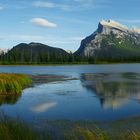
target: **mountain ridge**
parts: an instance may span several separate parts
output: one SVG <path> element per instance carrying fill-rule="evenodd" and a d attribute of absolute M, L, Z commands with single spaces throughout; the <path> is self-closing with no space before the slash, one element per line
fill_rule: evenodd
<path fill-rule="evenodd" d="M 84 62 L 94 63 L 107 62 L 140 62 L 140 34 L 139 29 L 128 28 L 128 27 L 117 22 L 113 20 L 103 20 L 99 22 L 97 30 L 87 37 L 81 41 L 81 44 L 77 51 L 73 53 L 69 51 L 69 53 L 64 50 L 60 48 L 54 47 L 40 43 L 36 42 L 25 43 L 21 43 L 15 46 L 11 49 L 6 52 L 1 51 L 0 57 L 0 61 L 2 62 L 15 63 L 64 63 L 75 62 L 79 63 Z"/>

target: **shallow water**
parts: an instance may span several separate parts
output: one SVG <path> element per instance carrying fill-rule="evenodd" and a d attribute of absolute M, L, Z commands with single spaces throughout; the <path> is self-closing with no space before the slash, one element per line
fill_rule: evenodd
<path fill-rule="evenodd" d="M 116 120 L 140 115 L 140 64 L 118 64 L 114 65 L 94 65 L 62 66 L 0 66 L 0 72 L 10 72 L 32 74 L 38 75 L 39 74 L 49 74 L 62 75 L 71 77 L 76 79 L 50 82 L 48 83 L 36 84 L 32 87 L 25 89 L 20 97 L 9 99 L 0 99 L 0 109 L 7 115 L 11 117 L 17 117 L 22 119 L 28 122 L 34 123 L 47 120 L 63 120 L 61 119 L 70 120 L 93 120 L 97 121 L 112 120 Z"/>

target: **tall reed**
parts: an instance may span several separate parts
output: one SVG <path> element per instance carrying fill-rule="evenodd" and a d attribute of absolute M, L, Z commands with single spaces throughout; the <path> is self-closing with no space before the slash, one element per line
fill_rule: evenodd
<path fill-rule="evenodd" d="M 1 73 L 0 76 L 0 95 L 13 95 L 20 94 L 23 88 L 25 88 L 25 87 L 30 85 L 32 81 L 27 75 L 21 74 L 15 74 Z"/>

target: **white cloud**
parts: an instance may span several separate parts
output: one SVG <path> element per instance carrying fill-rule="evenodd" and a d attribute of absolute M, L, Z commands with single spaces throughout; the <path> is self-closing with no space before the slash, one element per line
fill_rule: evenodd
<path fill-rule="evenodd" d="M 34 18 L 29 21 L 35 25 L 42 27 L 54 28 L 58 26 L 56 24 L 49 21 L 43 18 Z"/>

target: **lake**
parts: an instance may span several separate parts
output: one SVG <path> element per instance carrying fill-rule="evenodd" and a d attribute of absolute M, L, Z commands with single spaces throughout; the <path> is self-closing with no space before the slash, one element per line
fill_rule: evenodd
<path fill-rule="evenodd" d="M 110 65 L 83 65 L 61 66 L 0 66 L 0 72 L 15 73 L 20 73 L 36 75 L 49 75 L 66 76 L 70 78 L 66 79 L 62 79 L 45 83 L 34 84 L 33 87 L 28 88 L 24 89 L 21 96 L 17 97 L 2 99 L 0 97 L 0 110 L 5 114 L 10 117 L 17 118 L 17 117 L 27 122 L 31 123 L 35 123 L 42 122 L 46 120 L 83 120 L 104 121 L 117 120 L 130 117 L 139 116 L 140 114 L 140 64 L 112 64 Z"/>

